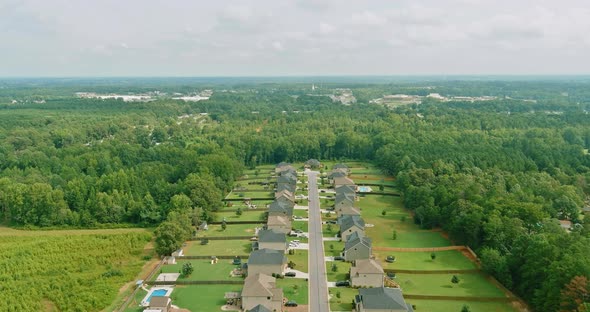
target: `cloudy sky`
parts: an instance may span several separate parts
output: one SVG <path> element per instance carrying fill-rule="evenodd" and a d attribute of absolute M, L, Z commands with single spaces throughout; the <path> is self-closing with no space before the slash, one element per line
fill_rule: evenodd
<path fill-rule="evenodd" d="M 584 0 L 320 0 L 96 0 L 0 0 L 0 76 L 207 76 L 366 75 L 541 74 L 590 74 L 590 2 Z"/>

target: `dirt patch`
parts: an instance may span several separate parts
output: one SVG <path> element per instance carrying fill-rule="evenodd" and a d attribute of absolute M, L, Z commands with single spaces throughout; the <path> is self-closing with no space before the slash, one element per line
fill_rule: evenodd
<path fill-rule="evenodd" d="M 45 298 L 41 300 L 41 302 L 44 311 L 49 312 L 58 311 L 57 308 L 53 302 Z"/>

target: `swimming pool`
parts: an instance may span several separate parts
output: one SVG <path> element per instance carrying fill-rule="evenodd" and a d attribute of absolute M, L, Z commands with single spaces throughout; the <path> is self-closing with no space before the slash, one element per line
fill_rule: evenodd
<path fill-rule="evenodd" d="M 371 187 L 367 186 L 359 186 L 358 189 L 359 192 L 370 192 L 372 191 Z"/>
<path fill-rule="evenodd" d="M 152 297 L 157 296 L 155 297 L 161 296 L 165 296 L 167 294 L 168 290 L 166 289 L 155 289 L 157 290 L 153 290 L 149 296 L 145 301 L 148 303 L 149 303 Z"/>

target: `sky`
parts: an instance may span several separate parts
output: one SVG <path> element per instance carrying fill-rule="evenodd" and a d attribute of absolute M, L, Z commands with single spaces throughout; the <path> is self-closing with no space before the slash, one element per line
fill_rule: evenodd
<path fill-rule="evenodd" d="M 590 2 L 586 0 L 334 0 L 99 0 L 0 0 L 0 77 L 75 76 L 302 76 L 347 75 L 566 75 L 590 74 Z"/>

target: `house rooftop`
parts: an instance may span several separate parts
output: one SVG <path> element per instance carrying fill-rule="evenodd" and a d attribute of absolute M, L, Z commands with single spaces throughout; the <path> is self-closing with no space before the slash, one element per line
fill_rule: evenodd
<path fill-rule="evenodd" d="M 149 305 L 150 308 L 161 307 L 167 307 L 170 302 L 170 298 L 167 296 L 152 296 L 150 300 Z"/>
<path fill-rule="evenodd" d="M 359 274 L 383 274 L 384 272 L 383 268 L 376 260 L 372 259 L 360 259 L 354 261 L 350 271 L 351 277 L 358 273 Z"/>
<path fill-rule="evenodd" d="M 372 244 L 372 240 L 368 237 L 359 237 L 358 233 L 354 231 L 348 238 L 348 239 L 345 244 L 345 250 L 348 250 L 359 244 L 361 244 L 371 248 Z"/>
<path fill-rule="evenodd" d="M 273 231 L 274 230 L 260 230 L 258 233 L 258 242 L 286 242 L 286 234 Z"/>
<path fill-rule="evenodd" d="M 269 276 L 265 274 L 258 273 L 253 275 L 246 278 L 244 282 L 244 287 L 242 291 L 242 297 L 251 297 L 249 296 L 258 297 L 265 297 L 273 295 L 272 289 L 276 287 L 276 278 Z"/>
<path fill-rule="evenodd" d="M 342 193 L 345 194 L 349 194 L 356 195 L 356 190 L 354 186 L 355 185 L 339 185 L 341 186 L 337 186 L 335 190 L 337 195 L 338 194 Z"/>
<path fill-rule="evenodd" d="M 394 288 L 378 287 L 376 288 L 363 288 L 359 289 L 359 295 L 356 296 L 355 301 L 358 302 L 362 302 L 364 308 L 366 309 L 406 311 L 413 311 L 411 305 L 407 304 L 404 299 L 400 288 Z"/>
<path fill-rule="evenodd" d="M 272 265 L 283 264 L 287 262 L 287 258 L 284 253 L 284 252 L 276 250 L 268 249 L 265 248 L 253 251 L 252 251 L 248 260 L 248 266 L 253 265 Z"/>
<path fill-rule="evenodd" d="M 287 226 L 290 224 L 290 220 L 287 217 L 278 215 L 271 215 L 268 217 L 267 224 L 269 226 Z"/>
<path fill-rule="evenodd" d="M 337 177 L 333 178 L 334 182 L 334 185 L 338 186 L 341 185 L 355 185 L 353 180 L 347 177 L 343 176 L 344 177 Z"/>
<path fill-rule="evenodd" d="M 249 310 L 249 312 L 273 312 L 264 306 L 260 304 Z"/>
<path fill-rule="evenodd" d="M 364 221 L 360 216 L 356 215 L 344 215 L 339 218 L 338 222 L 340 226 L 340 231 L 343 232 L 349 229 L 354 226 L 356 226 L 364 230 L 365 226 L 365 222 Z"/>

